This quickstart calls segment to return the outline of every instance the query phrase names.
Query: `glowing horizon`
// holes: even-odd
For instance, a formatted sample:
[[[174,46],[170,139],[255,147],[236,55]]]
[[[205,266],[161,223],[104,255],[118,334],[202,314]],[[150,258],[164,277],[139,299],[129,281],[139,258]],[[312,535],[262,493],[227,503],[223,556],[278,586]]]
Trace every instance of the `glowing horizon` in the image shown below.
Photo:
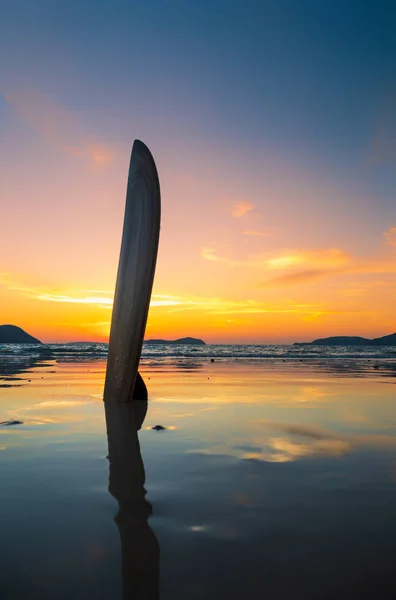
[[[231,267],[235,277],[241,271],[254,282],[259,272],[264,281],[259,285],[251,286],[251,298],[241,298],[238,293],[226,298],[180,293],[158,293],[155,288],[151,300],[146,337],[175,338],[187,336],[200,337],[212,342],[269,343],[287,343],[332,335],[364,335],[374,337],[392,333],[393,306],[392,302],[393,280],[396,270],[395,228],[390,228],[383,236],[377,252],[366,260],[350,255],[337,248],[317,251],[286,251],[278,255],[254,255],[238,261],[216,256],[214,250],[202,249],[201,256],[203,261],[216,263],[215,268],[228,271]],[[14,301],[9,308],[15,307],[15,320],[18,320],[19,303],[15,303],[16,298],[25,306],[28,301],[31,314],[46,315],[47,322],[39,328],[29,321],[11,323],[28,329],[31,334],[45,341],[108,341],[113,298],[110,290],[57,288],[42,285],[34,287],[21,280],[13,280],[10,275],[0,274],[0,284],[3,288],[3,296],[9,294]],[[371,295],[375,292],[385,301],[388,293],[388,305],[383,301],[382,312],[385,318],[383,325],[375,312],[366,308],[361,302],[368,291]],[[327,278],[336,289],[341,286],[342,303],[337,304],[322,287]],[[316,302],[310,292],[302,294],[307,284],[316,288]],[[56,322],[58,314],[69,319],[58,324],[55,332],[51,321]],[[259,299],[263,288],[273,299],[267,302]],[[296,286],[299,299],[285,298],[284,289],[296,295]],[[369,328],[366,321],[371,319],[376,325]],[[366,326],[361,325],[364,317]],[[265,328],[263,333],[258,325]],[[389,282],[384,278],[392,277]]]

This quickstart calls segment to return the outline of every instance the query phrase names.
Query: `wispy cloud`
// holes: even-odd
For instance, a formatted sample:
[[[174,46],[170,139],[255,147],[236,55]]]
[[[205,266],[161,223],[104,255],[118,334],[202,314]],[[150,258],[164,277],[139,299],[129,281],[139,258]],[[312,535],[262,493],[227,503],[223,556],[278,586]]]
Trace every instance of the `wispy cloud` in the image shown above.
[[[296,272],[288,273],[274,277],[270,279],[266,282],[266,285],[288,285],[301,284],[313,282],[322,279],[331,275],[341,274],[343,272],[335,270],[330,271],[325,269],[313,269],[309,270],[304,270]]]
[[[269,278],[264,285],[292,285],[313,282],[325,277],[343,274],[347,270],[351,268],[356,261],[351,255],[337,248],[325,249],[305,251],[288,251],[277,256],[272,257],[266,262],[271,271],[281,271],[280,274]]]
[[[387,230],[384,234],[385,243],[391,247],[396,249],[396,227],[391,227],[391,228]]]
[[[42,301],[82,304],[98,305],[104,308],[112,308],[113,304],[113,298],[109,292],[102,292],[102,296],[98,291],[96,295],[87,295],[83,292],[80,292],[73,295],[59,294],[54,293],[40,294],[35,295],[35,299]],[[150,306],[153,307],[165,307],[180,306],[184,304],[195,304],[192,302],[187,302],[180,297],[169,295],[153,294],[151,299]]]
[[[234,261],[230,259],[217,255],[215,249],[211,247],[204,247],[201,251],[201,255],[205,260],[213,262],[217,262],[227,264],[231,266],[235,266],[240,262],[238,261]]]
[[[229,315],[264,314],[268,313],[277,314],[299,314],[302,318],[312,316],[338,312],[316,303],[277,302],[262,302],[250,299],[242,300],[232,300],[218,297],[153,293],[149,307],[153,310],[159,310],[166,309],[168,313],[184,311],[198,311],[214,315]],[[3,277],[0,282],[7,287],[39,302],[50,302],[80,304],[96,306],[106,309],[112,309],[113,299],[110,292],[96,290],[95,294],[83,291],[65,292],[44,291],[42,287],[34,288],[34,286],[18,285],[8,277]],[[95,322],[95,325],[102,324],[108,325],[108,321]]]
[[[51,146],[65,152],[71,156],[85,160],[92,166],[100,168],[110,163],[115,158],[115,151],[112,146],[97,140],[94,136],[85,134],[75,118],[62,106],[54,102],[47,96],[35,90],[30,89],[22,91],[9,91],[4,94],[5,99],[15,112],[21,117],[42,137],[48,141]]]
[[[105,321],[96,321],[88,323],[82,323],[81,322],[80,327],[85,328],[91,328],[102,327],[109,328],[111,324],[111,321],[109,320]]]
[[[339,248],[311,249],[304,250],[296,249],[282,251],[276,254],[265,252],[248,256],[240,259],[231,259],[218,253],[214,247],[207,247],[202,249],[202,257],[206,260],[250,271],[254,275],[262,277],[258,287],[271,287],[302,284],[313,282],[329,277],[348,275],[373,275],[386,274],[390,275],[396,273],[396,227],[391,227],[383,235],[384,243],[380,244],[377,251],[367,258],[355,256]]]
[[[216,255],[215,250],[214,248],[209,247],[206,247],[202,248],[201,253],[202,257],[206,260],[216,262],[222,262],[222,259]]]
[[[232,216],[233,216],[238,218],[243,216],[250,211],[254,210],[255,206],[255,205],[251,203],[246,201],[241,201],[243,202],[236,203],[233,207],[232,212]]]
[[[288,267],[292,267],[306,265],[320,269],[327,269],[344,267],[351,262],[352,258],[350,255],[337,248],[333,248],[329,249],[325,249],[306,251],[302,251],[298,250],[286,252],[278,256],[272,257],[267,260],[267,264],[270,269],[283,269]]]
[[[113,300],[111,297],[99,296],[93,296],[75,295],[75,296],[63,294],[49,293],[40,294],[34,295],[36,300],[52,302],[67,303],[82,304],[97,305],[101,306],[105,308],[111,308],[113,304]]]
[[[267,231],[253,230],[246,230],[248,231],[243,231],[243,235],[249,236],[266,237],[272,235],[272,233]]]
[[[150,305],[152,307],[161,307],[174,306],[178,306],[182,304],[182,300],[180,297],[172,295],[153,294],[151,298]]]
[[[230,315],[279,314],[296,314],[305,317],[321,314],[332,314],[339,311],[335,311],[315,303],[299,303],[286,301],[282,302],[264,302],[247,299],[245,300],[231,300],[223,298],[195,296],[191,295],[175,296],[175,305],[170,307],[168,312],[177,312],[189,310],[197,310],[214,315]]]
[[[286,277],[285,282],[289,277],[296,279],[296,283],[301,277],[301,281],[320,277],[328,274],[330,270],[335,272],[345,268],[353,262],[353,257],[339,249],[310,250],[306,251],[296,250],[288,250],[276,255],[270,255],[268,252],[249,256],[247,258],[234,260],[217,254],[216,249],[212,247],[204,247],[201,252],[202,257],[206,260],[214,262],[226,264],[230,266],[255,269],[270,274],[274,271],[283,271],[283,273],[272,280],[279,279]]]
[[[365,258],[354,256],[337,249],[303,252],[288,253],[272,258],[269,263],[272,268],[281,271],[279,275],[270,278],[263,283],[263,287],[274,285],[291,285],[312,282],[328,277],[347,275],[396,275],[396,258],[394,250],[396,250],[396,228],[390,228],[384,235],[384,240],[387,247],[386,251],[380,247],[372,256]]]

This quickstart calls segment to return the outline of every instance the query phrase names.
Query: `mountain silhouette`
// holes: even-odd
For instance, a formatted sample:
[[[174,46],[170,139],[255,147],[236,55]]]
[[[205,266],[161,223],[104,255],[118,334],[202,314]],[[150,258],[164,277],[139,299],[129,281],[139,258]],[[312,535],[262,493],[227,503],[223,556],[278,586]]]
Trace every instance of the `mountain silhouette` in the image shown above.
[[[12,325],[0,325],[0,343],[5,344],[13,343],[26,344],[42,344],[42,342],[27,333],[19,327]]]
[[[206,345],[206,344],[203,340],[195,338],[189,337],[184,337],[186,338],[182,338],[175,340],[152,339],[146,340],[145,341],[146,344],[170,344],[191,345]]]
[[[341,345],[343,346],[348,345],[352,345],[356,346],[359,345],[390,346],[396,345],[396,333],[372,339],[356,336],[335,336],[317,339],[311,342],[304,342],[293,344],[296,345],[319,345],[330,346]]]

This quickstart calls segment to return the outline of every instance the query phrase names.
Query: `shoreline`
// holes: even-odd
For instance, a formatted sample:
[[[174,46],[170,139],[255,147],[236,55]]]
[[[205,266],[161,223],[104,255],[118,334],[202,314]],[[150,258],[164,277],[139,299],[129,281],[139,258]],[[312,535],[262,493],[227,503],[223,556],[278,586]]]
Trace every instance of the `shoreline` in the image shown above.
[[[372,379],[396,378],[396,358],[329,357],[282,358],[278,357],[258,358],[232,357],[212,359],[208,357],[161,357],[142,357],[139,366],[139,372],[143,374],[173,372],[177,373],[202,371],[208,374],[218,371],[225,373],[245,372],[253,375],[259,371],[266,372],[292,373],[297,376],[305,373],[343,377],[364,377]],[[0,357],[0,388],[14,387],[13,382],[18,386],[25,385],[68,366],[81,366],[81,370],[99,369],[104,376],[107,362],[106,358],[85,356],[67,357],[58,357],[51,360],[47,358],[42,361],[36,358],[22,357],[18,360],[7,361]]]

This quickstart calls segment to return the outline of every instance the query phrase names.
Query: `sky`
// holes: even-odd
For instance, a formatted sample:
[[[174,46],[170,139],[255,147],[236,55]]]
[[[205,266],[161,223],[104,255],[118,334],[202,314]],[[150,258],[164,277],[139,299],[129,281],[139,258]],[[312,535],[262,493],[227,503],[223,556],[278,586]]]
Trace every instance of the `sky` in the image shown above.
[[[388,1],[316,0],[150,0],[106,1],[0,0],[0,323],[16,324],[43,341],[107,341],[120,245],[129,157],[134,138],[142,139],[152,151],[159,172],[162,206],[160,245],[146,338],[193,336],[215,343],[288,343],[332,335],[378,336],[395,332],[396,256],[396,38],[394,31],[396,8]]]

